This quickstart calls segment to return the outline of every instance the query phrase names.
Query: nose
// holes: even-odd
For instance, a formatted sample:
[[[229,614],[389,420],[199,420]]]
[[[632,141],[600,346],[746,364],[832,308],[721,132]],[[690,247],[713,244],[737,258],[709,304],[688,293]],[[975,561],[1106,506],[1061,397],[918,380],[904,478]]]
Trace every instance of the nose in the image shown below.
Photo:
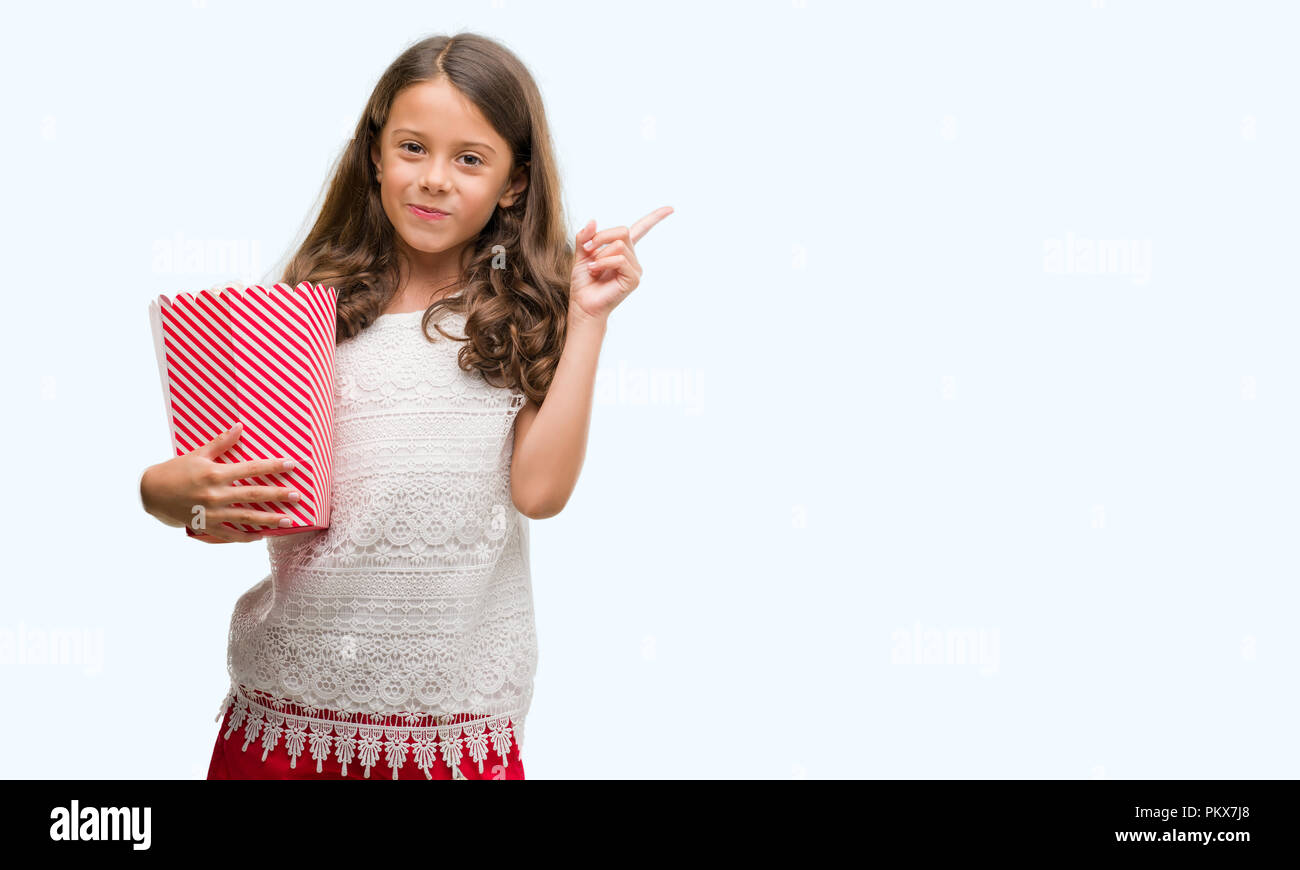
[[[431,190],[444,190],[449,182],[450,173],[440,162],[435,160],[430,162],[430,166],[428,170],[425,174],[422,181],[424,188]]]

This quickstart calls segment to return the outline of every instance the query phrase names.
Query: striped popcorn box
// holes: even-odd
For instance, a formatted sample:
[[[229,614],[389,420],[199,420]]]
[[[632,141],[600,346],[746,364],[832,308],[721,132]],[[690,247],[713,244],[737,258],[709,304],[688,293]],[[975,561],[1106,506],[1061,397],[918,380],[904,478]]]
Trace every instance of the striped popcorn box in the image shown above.
[[[287,458],[296,462],[293,471],[243,478],[234,484],[287,487],[301,494],[299,502],[240,503],[234,506],[291,516],[293,527],[279,528],[224,522],[225,527],[262,535],[290,534],[328,528],[331,508],[334,362],[337,290],[304,282],[293,288],[279,283],[270,288],[238,285],[159,297],[148,304],[166,413],[176,454],[182,456],[241,422],[244,428],[239,442],[214,461],[222,463]],[[207,536],[201,507],[185,530],[190,537]]]

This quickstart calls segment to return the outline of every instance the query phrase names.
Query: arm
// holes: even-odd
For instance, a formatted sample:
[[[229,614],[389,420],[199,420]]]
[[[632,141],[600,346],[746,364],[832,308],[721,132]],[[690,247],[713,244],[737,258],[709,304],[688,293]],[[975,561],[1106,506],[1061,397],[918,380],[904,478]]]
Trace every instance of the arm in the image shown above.
[[[544,519],[556,515],[564,508],[576,485],[585,455],[598,359],[606,328],[605,318],[569,318],[564,347],[549,389],[541,407],[529,401],[516,415],[511,470],[511,498],[519,512],[532,519]]]
[[[664,206],[643,217],[630,228],[622,226],[598,232],[592,219],[576,234],[564,348],[542,406],[527,404],[516,414],[511,472],[511,498],[518,511],[531,519],[544,519],[558,514],[566,504],[576,484],[585,454],[597,364],[609,313],[639,284],[641,269],[632,244],[674,210]]]

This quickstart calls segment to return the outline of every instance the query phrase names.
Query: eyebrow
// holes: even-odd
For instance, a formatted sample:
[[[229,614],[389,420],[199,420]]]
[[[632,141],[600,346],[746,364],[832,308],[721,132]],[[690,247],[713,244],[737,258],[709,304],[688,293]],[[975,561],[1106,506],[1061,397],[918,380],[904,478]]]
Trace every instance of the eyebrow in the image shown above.
[[[486,143],[465,141],[458,143],[458,146],[471,146],[484,148],[494,154],[496,153],[494,149]],[[409,133],[418,136],[425,136],[419,131],[413,130],[406,128],[400,128],[393,131],[393,136],[402,133]]]

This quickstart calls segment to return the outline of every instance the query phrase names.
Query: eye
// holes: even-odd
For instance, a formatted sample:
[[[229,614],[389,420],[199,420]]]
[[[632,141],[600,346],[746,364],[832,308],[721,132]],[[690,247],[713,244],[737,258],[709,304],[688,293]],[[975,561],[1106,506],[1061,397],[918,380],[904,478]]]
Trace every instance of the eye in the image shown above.
[[[417,152],[409,151],[405,152],[409,154],[421,153],[425,150],[418,143],[410,142],[403,142],[398,149],[405,149],[408,145],[420,150]],[[484,164],[483,159],[474,154],[466,154],[462,157],[472,158],[475,162],[466,165],[476,168]]]

